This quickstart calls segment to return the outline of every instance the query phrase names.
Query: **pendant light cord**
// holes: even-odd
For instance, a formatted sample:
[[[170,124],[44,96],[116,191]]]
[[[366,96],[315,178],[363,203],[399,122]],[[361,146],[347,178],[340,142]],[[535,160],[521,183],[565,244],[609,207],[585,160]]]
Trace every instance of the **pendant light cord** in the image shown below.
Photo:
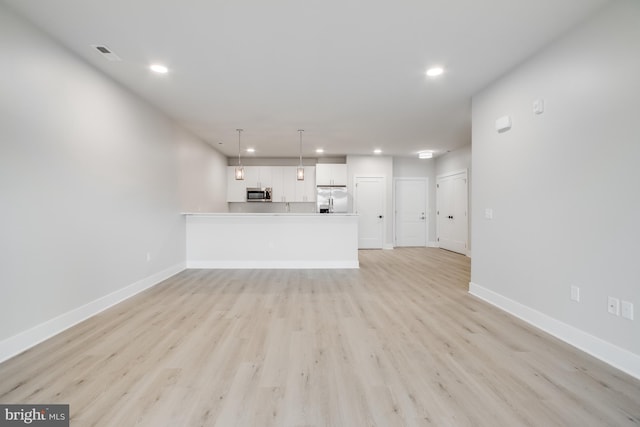
[[[241,163],[241,132],[244,130],[242,129],[236,129],[236,130],[238,133],[238,166],[242,166]]]
[[[298,131],[300,135],[299,152],[299,167],[302,167],[302,132],[304,132],[304,130],[303,129],[299,129]]]

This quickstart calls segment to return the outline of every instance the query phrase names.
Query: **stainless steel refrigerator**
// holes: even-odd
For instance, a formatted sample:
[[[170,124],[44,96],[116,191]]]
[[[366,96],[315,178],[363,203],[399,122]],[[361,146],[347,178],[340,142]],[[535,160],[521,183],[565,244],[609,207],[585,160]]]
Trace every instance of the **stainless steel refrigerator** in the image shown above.
[[[348,204],[347,188],[344,186],[317,186],[317,213],[346,213]]]

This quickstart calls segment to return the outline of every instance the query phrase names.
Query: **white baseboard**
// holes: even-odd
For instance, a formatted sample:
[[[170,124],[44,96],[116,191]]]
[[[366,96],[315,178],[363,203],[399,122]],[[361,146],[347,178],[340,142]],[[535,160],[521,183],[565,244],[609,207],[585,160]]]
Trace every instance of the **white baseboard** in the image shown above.
[[[394,249],[394,245],[389,243],[385,243],[383,246],[383,249],[386,250],[392,250]]]
[[[349,261],[281,261],[269,261],[257,260],[251,261],[229,260],[227,261],[187,261],[187,268],[192,269],[355,269],[359,268],[359,260]]]
[[[494,292],[470,281],[469,293],[558,338],[567,343],[640,380],[640,356],[585,332],[573,326],[566,324],[536,310]]]
[[[36,345],[93,316],[161,282],[185,269],[185,263],[180,263],[131,284],[110,294],[106,295],[86,304],[6,339],[0,341],[0,363]]]
[[[427,247],[438,248],[439,246],[438,242],[436,241],[430,241],[427,243]]]

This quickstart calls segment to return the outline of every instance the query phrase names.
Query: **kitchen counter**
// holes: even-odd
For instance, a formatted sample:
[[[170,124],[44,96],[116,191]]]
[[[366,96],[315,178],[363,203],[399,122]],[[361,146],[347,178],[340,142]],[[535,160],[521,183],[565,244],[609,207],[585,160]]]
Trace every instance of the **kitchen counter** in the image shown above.
[[[187,268],[358,268],[358,214],[278,213],[195,213],[184,213],[186,220]]]
[[[212,213],[204,212],[184,212],[183,215],[190,216],[210,216],[231,217],[235,216],[242,217],[256,216],[260,217],[277,216],[320,216],[324,217],[335,216],[357,216],[357,214],[349,213],[299,213],[282,212],[274,213],[247,213],[243,212],[237,213],[220,212],[222,213],[210,212]]]

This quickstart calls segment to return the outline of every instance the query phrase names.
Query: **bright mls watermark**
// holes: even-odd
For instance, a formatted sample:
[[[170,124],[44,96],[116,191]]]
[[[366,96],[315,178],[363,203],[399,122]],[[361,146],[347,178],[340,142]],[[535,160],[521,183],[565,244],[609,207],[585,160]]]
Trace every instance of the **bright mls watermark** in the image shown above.
[[[22,426],[59,427],[69,427],[69,404],[37,404],[33,405],[21,404],[0,404],[0,427]]]

